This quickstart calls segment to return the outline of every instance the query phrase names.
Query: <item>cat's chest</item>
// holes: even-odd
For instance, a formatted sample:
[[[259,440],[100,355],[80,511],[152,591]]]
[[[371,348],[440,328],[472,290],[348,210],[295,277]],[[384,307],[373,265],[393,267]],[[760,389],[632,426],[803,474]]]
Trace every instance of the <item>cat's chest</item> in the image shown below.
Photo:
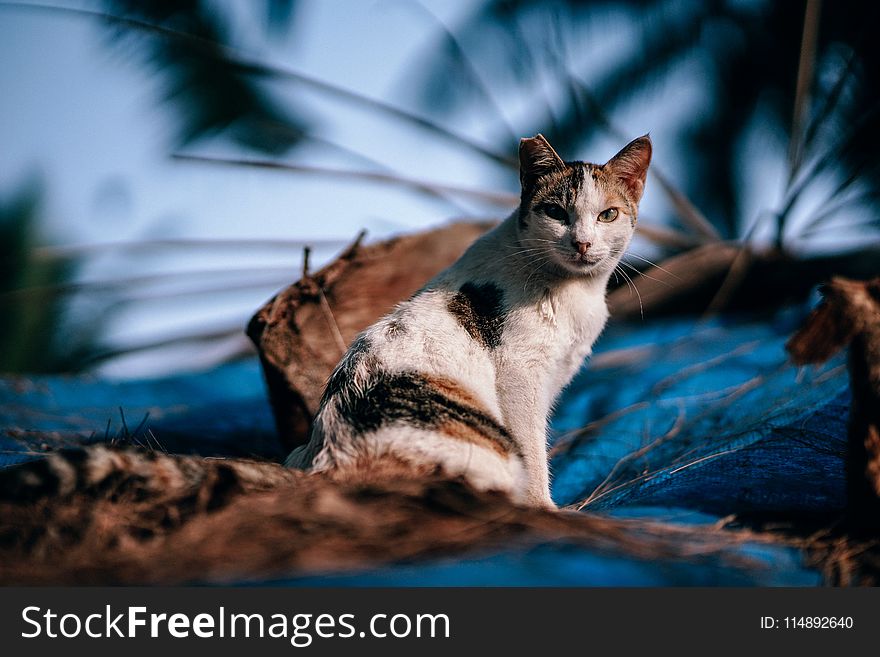
[[[608,317],[607,305],[603,294],[596,293],[591,290],[582,290],[575,288],[560,292],[547,290],[539,305],[539,318],[548,327],[549,331],[555,333],[558,339],[572,345],[587,341],[592,343],[602,329]]]
[[[524,346],[528,345],[535,356],[547,358],[551,363],[572,358],[581,359],[587,355],[607,320],[608,313],[604,295],[589,289],[576,289],[544,290],[535,303],[526,304],[510,313],[505,329],[511,344]]]

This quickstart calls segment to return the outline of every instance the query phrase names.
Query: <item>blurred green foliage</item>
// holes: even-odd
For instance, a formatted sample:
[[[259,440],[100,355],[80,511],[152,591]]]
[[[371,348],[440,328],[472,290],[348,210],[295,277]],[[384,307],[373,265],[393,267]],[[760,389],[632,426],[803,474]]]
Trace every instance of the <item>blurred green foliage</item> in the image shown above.
[[[0,199],[0,372],[13,373],[69,372],[81,369],[88,357],[93,336],[82,328],[78,328],[76,337],[63,335],[63,308],[61,300],[52,291],[53,287],[68,280],[74,271],[74,266],[68,261],[40,259],[35,249],[39,244],[40,207],[43,190],[40,182],[32,180],[7,199]]]

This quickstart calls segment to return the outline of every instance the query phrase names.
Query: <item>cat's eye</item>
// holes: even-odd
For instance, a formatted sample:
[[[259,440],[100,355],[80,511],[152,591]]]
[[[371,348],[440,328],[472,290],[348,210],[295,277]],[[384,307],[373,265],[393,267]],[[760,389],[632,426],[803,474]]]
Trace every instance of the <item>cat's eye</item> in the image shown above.
[[[545,214],[551,218],[567,224],[569,218],[569,214],[561,205],[553,203],[542,205],[542,209]]]
[[[597,217],[598,221],[602,222],[607,223],[613,222],[618,216],[619,212],[616,208],[609,208],[601,212]]]

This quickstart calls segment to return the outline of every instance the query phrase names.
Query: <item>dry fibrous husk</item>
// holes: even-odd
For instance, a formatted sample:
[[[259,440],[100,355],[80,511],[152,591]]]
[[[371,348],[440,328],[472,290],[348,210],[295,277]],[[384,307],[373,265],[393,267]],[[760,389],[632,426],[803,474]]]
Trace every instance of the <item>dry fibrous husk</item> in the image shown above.
[[[767,566],[735,550],[746,541],[775,542],[773,537],[742,531],[673,526],[611,518],[568,511],[560,512],[515,506],[501,493],[475,491],[463,481],[431,473],[415,478],[411,469],[384,463],[354,479],[338,481],[322,474],[310,474],[266,462],[201,458],[115,450],[112,457],[128,465],[108,477],[102,470],[72,490],[33,490],[27,469],[0,472],[0,584],[137,584],[224,583],[342,572],[441,556],[448,557],[516,549],[558,541],[618,557],[694,562],[704,558],[721,559],[730,566],[759,570]],[[147,467],[158,475],[144,478]]]
[[[849,371],[852,396],[848,433],[847,476],[847,507],[849,523],[856,527],[880,529],[880,277],[867,281],[857,281],[836,277],[823,287],[823,301],[811,314],[801,329],[788,341],[787,348],[796,364],[822,363],[841,349],[849,347]]]
[[[394,305],[414,294],[425,282],[457,260],[470,244],[491,227],[491,223],[468,223],[462,222],[435,229],[362,246],[360,238],[330,264],[314,273],[309,273],[268,301],[253,317],[246,331],[259,352],[280,439],[285,449],[290,450],[306,441],[326,380],[350,343],[358,333],[392,309]]]

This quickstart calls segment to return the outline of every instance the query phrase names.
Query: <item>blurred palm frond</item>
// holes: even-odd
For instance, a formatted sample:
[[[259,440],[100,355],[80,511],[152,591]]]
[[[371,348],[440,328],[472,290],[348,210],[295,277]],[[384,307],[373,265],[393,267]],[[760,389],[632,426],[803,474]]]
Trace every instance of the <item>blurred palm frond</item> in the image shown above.
[[[458,25],[439,32],[423,52],[420,97],[423,105],[454,114],[472,110],[481,102],[472,86],[458,82],[469,75],[460,53],[481,64],[484,79],[495,81],[494,95],[534,96],[536,81],[549,75],[555,82],[552,120],[540,129],[550,139],[573,149],[599,132],[613,129],[606,118],[648,101],[651,91],[679,84],[688,101],[677,110],[686,126],[678,142],[687,169],[673,177],[684,186],[684,192],[726,238],[742,237],[751,221],[742,213],[741,175],[768,153],[743,150],[753,130],[779,137],[761,145],[769,152],[791,150],[793,184],[775,218],[781,235],[795,205],[822,175],[838,181],[829,202],[857,183],[880,189],[880,166],[871,146],[880,140],[880,46],[868,35],[880,12],[878,5],[847,0],[833,3],[723,2],[682,3],[671,0],[626,0],[587,2],[580,0],[490,0],[469,13]],[[572,55],[579,43],[598,40],[610,50],[599,67],[590,55]],[[529,133],[538,126],[522,126],[520,132]]]
[[[230,57],[224,48],[227,38],[222,13],[198,0],[160,0],[146,3],[135,0],[105,0],[104,4],[112,15],[109,25],[114,40],[121,46],[128,46],[149,65],[164,83],[164,102],[175,108],[178,122],[177,146],[188,145],[202,138],[222,133],[244,146],[262,152],[281,154],[298,143],[306,132],[311,121],[306,119],[302,109],[283,105],[271,97],[269,90],[244,67]],[[194,39],[168,39],[128,28],[112,18],[130,18],[187,35]],[[290,20],[294,2],[269,2],[272,19]]]

